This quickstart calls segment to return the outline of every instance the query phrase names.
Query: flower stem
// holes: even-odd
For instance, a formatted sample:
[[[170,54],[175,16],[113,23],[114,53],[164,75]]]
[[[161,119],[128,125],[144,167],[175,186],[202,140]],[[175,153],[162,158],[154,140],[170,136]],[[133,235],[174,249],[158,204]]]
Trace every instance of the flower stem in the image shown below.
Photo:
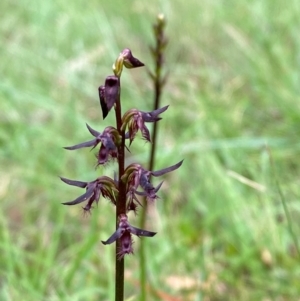
[[[155,67],[154,74],[149,71],[150,76],[153,82],[154,96],[154,101],[153,110],[159,109],[160,104],[160,100],[162,95],[162,91],[165,81],[162,77],[162,70],[164,58],[164,50],[167,42],[164,36],[165,21],[163,16],[159,15],[157,19],[157,23],[153,27],[156,43],[155,48],[151,49],[152,53],[155,63]],[[145,240],[141,240],[140,247],[139,257],[140,263],[140,286],[141,284],[140,299],[142,301],[147,301],[146,286],[147,278],[146,280],[147,270],[145,256]],[[154,121],[153,129],[151,149],[148,170],[154,170],[155,159],[158,127],[158,123]],[[140,222],[140,226],[143,230],[145,228],[147,209],[147,202],[148,201],[144,200],[143,205],[144,205],[144,209],[141,214]]]
[[[139,260],[140,258],[140,273],[141,293],[140,300],[142,301],[146,301],[146,283],[147,281],[146,276],[147,272],[146,271],[145,248],[146,240],[141,240],[140,245]],[[153,129],[151,149],[150,157],[148,170],[154,170],[155,155],[156,151],[157,131],[157,127],[158,123],[154,121]],[[154,83],[155,89],[155,94],[154,98],[155,98],[153,111],[154,110],[158,109],[160,101],[161,95],[161,88],[159,84],[158,85],[159,80],[156,78]],[[143,230],[145,227],[147,211],[147,202],[145,199],[143,203],[144,209],[141,213],[140,226]]]
[[[121,181],[121,178],[124,173],[125,163],[125,133],[121,130],[122,122],[122,114],[120,98],[121,91],[120,78],[118,83],[119,87],[119,91],[116,103],[115,104],[115,113],[116,117],[117,129],[121,137],[121,143],[118,147],[118,165],[119,169],[118,186],[119,193],[116,205],[116,230],[118,227],[118,219],[120,215],[126,213],[126,188],[125,183]],[[121,259],[118,258],[118,254],[120,246],[120,241],[118,240],[116,244],[115,261],[116,262],[115,269],[115,301],[124,301],[124,257]]]

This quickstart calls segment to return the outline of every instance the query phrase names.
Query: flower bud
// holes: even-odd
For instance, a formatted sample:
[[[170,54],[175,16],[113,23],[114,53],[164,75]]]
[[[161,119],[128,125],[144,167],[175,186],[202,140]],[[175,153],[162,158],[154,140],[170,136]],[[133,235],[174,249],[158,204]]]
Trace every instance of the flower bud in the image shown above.
[[[113,65],[113,71],[115,75],[115,76],[120,77],[123,69],[123,65],[127,68],[132,69],[130,68],[135,68],[144,66],[144,64],[132,55],[132,53],[130,49],[126,48],[119,54],[119,56]]]
[[[125,67],[131,69],[131,68],[135,68],[144,66],[144,64],[132,55],[132,53],[130,49],[126,48],[120,53],[123,55],[124,59],[124,63]]]

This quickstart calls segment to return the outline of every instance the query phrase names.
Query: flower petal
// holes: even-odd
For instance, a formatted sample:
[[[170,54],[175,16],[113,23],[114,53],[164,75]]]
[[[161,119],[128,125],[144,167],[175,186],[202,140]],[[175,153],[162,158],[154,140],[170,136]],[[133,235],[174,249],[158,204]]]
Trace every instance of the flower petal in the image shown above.
[[[160,188],[162,185],[164,181],[162,181],[155,189],[154,191],[157,192]]]
[[[65,205],[75,205],[85,201],[91,197],[94,193],[94,188],[95,188],[93,184],[92,186],[91,186],[87,189],[86,193],[85,193],[74,200],[69,202],[65,202],[61,204]]]
[[[123,65],[124,63],[125,67],[131,69],[131,68],[135,68],[144,66],[144,64],[132,55],[132,53],[130,49],[126,48],[120,53],[123,55],[124,59]]]
[[[107,105],[105,101],[105,87],[103,85],[99,87],[98,90],[100,102],[101,107],[102,111],[103,119],[105,119],[106,115],[107,117],[109,111]]]
[[[140,236],[152,237],[158,233],[150,231],[149,231],[134,227],[130,225],[130,227],[129,228],[131,233],[135,235]]]
[[[167,168],[156,171],[152,171],[151,174],[152,175],[156,177],[156,176],[160,176],[172,171],[176,170],[177,169],[182,165],[183,161],[183,160],[174,165]]]
[[[109,239],[108,237],[108,240],[104,241],[100,241],[105,245],[110,244],[114,242],[122,236],[125,230],[121,228],[118,228],[112,235]]]
[[[140,129],[142,134],[142,136],[146,141],[151,142],[150,133],[148,129],[145,125],[144,123],[143,125]]]
[[[132,248],[133,241],[131,235],[131,233],[126,231],[121,237],[120,240],[120,247],[119,247],[117,255],[118,255],[118,260],[120,260],[127,254],[133,254],[133,246]]]
[[[75,186],[79,187],[84,188],[86,187],[88,183],[86,182],[79,181],[67,179],[67,178],[60,177],[61,180],[65,183],[69,185]]]
[[[116,76],[108,76],[105,81],[105,102],[109,113],[110,110],[113,106],[119,96],[119,92],[120,86],[119,78]]]
[[[93,146],[95,147],[98,143],[96,139],[95,139],[85,142],[72,146],[68,147],[64,147],[65,149],[70,150],[74,150],[79,149],[85,147],[89,147]]]
[[[161,120],[161,118],[157,116],[162,113],[168,109],[169,105],[166,106],[150,112],[142,112],[141,110],[143,120],[146,122],[153,122]]]
[[[86,123],[86,125],[89,131],[93,136],[97,138],[97,137],[101,135],[101,133],[93,129]]]

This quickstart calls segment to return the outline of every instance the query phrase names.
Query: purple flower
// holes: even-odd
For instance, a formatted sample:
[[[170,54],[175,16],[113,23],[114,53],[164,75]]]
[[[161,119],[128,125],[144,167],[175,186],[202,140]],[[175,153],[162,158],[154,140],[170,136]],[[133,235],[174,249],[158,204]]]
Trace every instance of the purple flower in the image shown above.
[[[90,211],[94,202],[98,204],[101,194],[105,198],[109,199],[116,206],[116,194],[119,192],[115,184],[114,180],[106,176],[102,176],[91,182],[85,182],[67,179],[66,178],[60,177],[62,181],[69,185],[75,186],[86,189],[85,193],[74,200],[69,202],[65,202],[61,204],[68,205],[75,205],[85,201],[88,203],[83,207],[84,211]]]
[[[69,147],[65,147],[65,149],[70,150],[74,150],[79,149],[85,147],[92,147],[93,150],[101,142],[101,146],[96,156],[98,160],[97,165],[101,165],[106,163],[111,158],[117,158],[118,153],[117,148],[120,138],[118,132],[115,128],[110,126],[105,128],[103,132],[101,133],[93,129],[87,124],[86,125],[89,131],[95,138],[92,140],[85,142]]]
[[[120,90],[120,81],[118,77],[113,75],[111,75],[106,78],[104,87],[103,85],[98,88],[100,103],[102,111],[103,117],[104,120],[108,113],[114,105],[117,100],[119,96]]]
[[[158,115],[162,113],[168,109],[168,105],[164,107],[150,112],[146,112],[140,111],[136,109],[132,109],[126,112],[123,117],[122,120],[122,130],[126,130],[126,126],[128,128],[128,132],[125,137],[130,139],[130,144],[131,144],[135,137],[138,130],[140,130],[142,134],[143,138],[149,142],[151,142],[150,135],[149,131],[145,124],[145,122],[155,122],[161,120],[161,119]]]
[[[118,239],[120,239],[120,246],[118,252],[118,254],[119,260],[123,258],[126,254],[133,254],[133,250],[132,246],[133,242],[131,234],[132,235],[133,234],[139,237],[141,236],[152,237],[156,234],[156,232],[152,232],[150,231],[144,230],[134,227],[129,224],[127,216],[125,214],[121,214],[119,218],[119,223],[118,228],[112,235],[108,240],[101,242],[105,245],[110,244],[114,242]]]
[[[119,55],[114,64],[113,63],[113,68],[114,74],[118,77],[120,77],[123,69],[123,66],[130,69],[144,66],[144,64],[132,55],[131,49],[125,48]]]
[[[135,68],[144,66],[144,64],[132,55],[132,53],[130,49],[126,48],[121,52],[121,54],[123,57],[123,63],[125,67],[131,69],[131,68]]]
[[[176,164],[167,168],[162,169],[157,171],[150,171],[146,170],[139,164],[133,163],[127,167],[122,178],[127,184],[127,211],[131,210],[132,207],[135,212],[136,207],[131,204],[135,202],[140,204],[138,200],[137,196],[146,196],[148,201],[153,201],[159,197],[156,194],[162,185],[163,181],[155,187],[151,184],[150,180],[151,176],[158,177],[156,176],[161,176],[167,173],[175,170],[179,168],[182,164],[183,160]],[[140,191],[137,190],[139,186],[144,190]]]

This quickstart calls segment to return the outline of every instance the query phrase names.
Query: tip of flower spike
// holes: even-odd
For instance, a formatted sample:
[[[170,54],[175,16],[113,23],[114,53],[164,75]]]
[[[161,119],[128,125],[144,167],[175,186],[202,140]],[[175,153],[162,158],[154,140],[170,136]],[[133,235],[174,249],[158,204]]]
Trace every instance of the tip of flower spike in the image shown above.
[[[160,13],[160,15],[159,13],[157,17],[158,21],[163,22],[165,21],[165,17],[163,13]]]
[[[120,78],[121,74],[122,74],[123,66],[130,69],[144,66],[144,64],[132,55],[131,49],[125,48],[119,55],[112,67],[113,71],[115,75],[116,76]]]
[[[125,67],[131,69],[131,68],[135,68],[145,66],[144,63],[143,63],[133,56],[131,50],[127,48],[125,48],[121,53],[121,54],[123,57],[124,58],[123,63]]]

